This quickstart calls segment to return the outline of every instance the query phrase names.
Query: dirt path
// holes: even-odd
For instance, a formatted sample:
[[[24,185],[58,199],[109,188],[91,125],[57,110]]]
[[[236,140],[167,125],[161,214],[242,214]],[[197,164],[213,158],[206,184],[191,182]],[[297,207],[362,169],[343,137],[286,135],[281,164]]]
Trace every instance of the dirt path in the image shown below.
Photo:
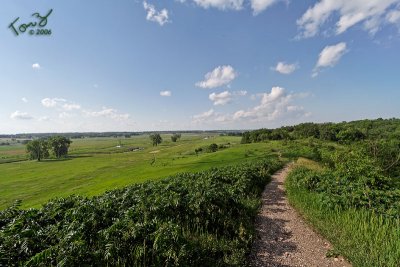
[[[326,240],[322,238],[311,229],[288,203],[284,190],[283,184],[289,170],[289,166],[272,176],[272,180],[266,187],[262,196],[263,206],[256,220],[256,232],[257,236],[253,246],[250,258],[250,262],[251,266],[278,266],[282,267],[291,266],[316,266],[320,267],[325,266],[352,266],[341,258],[327,258],[326,255],[331,246]]]

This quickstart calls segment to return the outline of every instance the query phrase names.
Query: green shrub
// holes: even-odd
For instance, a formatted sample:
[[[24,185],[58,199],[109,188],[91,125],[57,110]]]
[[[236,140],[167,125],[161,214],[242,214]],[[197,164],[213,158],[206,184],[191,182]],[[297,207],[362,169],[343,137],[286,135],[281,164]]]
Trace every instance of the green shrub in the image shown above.
[[[78,196],[56,199],[48,202],[40,209],[20,210],[17,203],[9,208],[0,212],[0,266],[167,266],[243,266],[255,233],[253,223],[260,204],[260,195],[271,174],[283,165],[275,159],[254,164],[247,164],[214,169],[196,173],[184,173],[155,182],[149,182],[111,191],[91,199]]]

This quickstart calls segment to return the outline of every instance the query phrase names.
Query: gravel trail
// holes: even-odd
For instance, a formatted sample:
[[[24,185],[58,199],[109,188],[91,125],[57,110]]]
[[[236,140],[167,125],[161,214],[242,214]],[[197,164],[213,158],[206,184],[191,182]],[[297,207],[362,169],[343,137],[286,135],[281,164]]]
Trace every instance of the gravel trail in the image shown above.
[[[304,266],[308,267],[315,266],[321,267],[326,266],[352,266],[341,257],[337,258],[327,258],[326,253],[332,247],[330,243],[312,230],[289,204],[284,189],[284,182],[290,167],[288,166],[272,176],[272,180],[266,187],[262,195],[262,199],[263,203],[262,208],[256,220],[256,239],[253,245],[250,257],[250,266],[277,266],[281,267],[294,266]]]

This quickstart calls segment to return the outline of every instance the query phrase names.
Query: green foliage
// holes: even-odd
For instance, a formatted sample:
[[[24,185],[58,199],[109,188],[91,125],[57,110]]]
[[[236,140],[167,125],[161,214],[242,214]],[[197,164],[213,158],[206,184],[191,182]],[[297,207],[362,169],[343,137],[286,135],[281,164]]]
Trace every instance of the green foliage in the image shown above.
[[[286,181],[286,191],[290,202],[306,219],[316,229],[333,244],[334,250],[326,256],[335,256],[340,254],[346,257],[354,267],[379,266],[397,267],[400,259],[400,244],[399,240],[400,232],[400,219],[389,217],[364,208],[343,210],[339,208],[333,208],[326,205],[321,200],[321,194],[299,187],[294,183],[292,173]]]
[[[259,197],[271,173],[282,167],[281,163],[275,160],[221,168],[195,173],[184,173],[156,182],[149,182],[111,191],[90,199],[78,196],[56,199],[48,202],[40,209],[20,210],[17,203],[0,213],[0,266],[167,266],[243,266],[254,235],[253,222],[260,204]]]
[[[314,138],[326,141],[338,141],[344,144],[347,144],[367,139],[375,140],[384,138],[385,139],[399,139],[400,135],[400,119],[390,119],[386,120],[380,119],[375,120],[365,120],[349,122],[335,123],[323,123],[319,124],[315,123],[304,123],[294,126],[287,126],[276,129],[262,129],[243,133],[241,142],[244,143],[260,142],[272,140],[289,140],[309,138]]]
[[[331,207],[338,207],[346,209],[351,208],[367,208],[386,215],[400,217],[400,190],[395,188],[395,184],[391,178],[384,175],[382,170],[374,161],[358,151],[351,151],[353,152],[337,153],[333,156],[334,167],[323,172],[314,171],[304,168],[297,168],[291,174],[291,178],[294,184],[301,188],[320,193],[324,203]]]
[[[36,160],[41,161],[41,160],[49,157],[49,144],[47,140],[41,139],[36,139],[38,140],[33,140],[27,143],[26,148],[27,151],[31,160]]]
[[[150,136],[149,136],[153,146],[157,146],[157,145],[162,143],[162,138],[160,134],[158,133],[152,133],[154,134],[150,134]]]
[[[395,177],[400,177],[400,139],[381,139],[379,140],[369,140],[363,144],[362,148],[362,152],[368,155],[376,161],[386,174]]]
[[[218,151],[218,145],[214,143],[212,144],[210,144],[207,148],[207,152],[212,153]]]
[[[172,142],[176,142],[181,138],[181,134],[180,133],[178,134],[174,134],[171,136],[171,140]]]
[[[336,137],[338,141],[347,144],[345,143],[350,143],[362,140],[364,140],[366,137],[364,133],[357,129],[349,128],[350,129],[346,129],[339,131]]]
[[[52,150],[56,158],[58,158],[58,159],[64,156],[68,155],[68,150],[72,141],[69,139],[65,137],[61,136],[55,136],[53,137],[52,137],[48,140],[49,146]]]

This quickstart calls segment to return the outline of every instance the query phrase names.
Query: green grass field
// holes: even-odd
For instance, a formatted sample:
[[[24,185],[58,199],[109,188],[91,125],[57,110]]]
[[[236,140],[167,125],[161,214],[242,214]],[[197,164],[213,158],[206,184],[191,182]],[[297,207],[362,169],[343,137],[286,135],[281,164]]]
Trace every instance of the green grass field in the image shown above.
[[[212,167],[258,159],[277,152],[272,149],[272,143],[260,143],[241,145],[239,137],[212,136],[207,134],[201,135],[194,135],[186,134],[178,143],[171,143],[169,135],[162,135],[164,142],[156,148],[152,146],[147,135],[131,137],[126,139],[110,138],[90,138],[73,140],[70,150],[70,157],[64,160],[26,161],[0,164],[0,209],[7,207],[16,200],[22,200],[22,208],[38,207],[43,203],[51,198],[67,196],[73,194],[91,196],[99,194],[108,190],[134,183],[139,183],[151,179],[158,179],[181,172],[203,170]],[[202,153],[198,155],[194,153],[195,148],[207,146],[212,143],[221,144],[230,144],[228,148],[222,149],[214,153]],[[8,153],[10,159],[12,150],[14,157],[25,157],[25,149],[23,145],[17,144],[0,151],[4,154]],[[139,147],[140,150],[128,151]]]

